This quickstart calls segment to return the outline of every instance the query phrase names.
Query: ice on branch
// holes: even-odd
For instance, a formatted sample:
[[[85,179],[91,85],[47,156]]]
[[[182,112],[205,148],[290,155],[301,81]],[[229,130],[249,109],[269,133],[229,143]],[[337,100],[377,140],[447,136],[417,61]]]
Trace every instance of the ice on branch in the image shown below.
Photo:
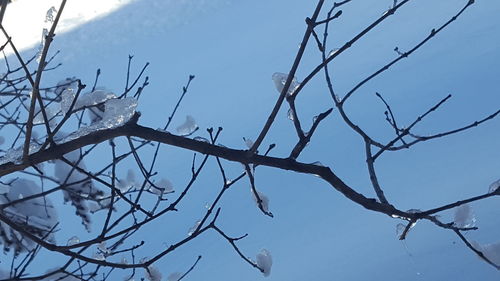
[[[64,90],[68,89],[72,89],[75,91],[77,90],[78,86],[77,78],[75,77],[68,77],[58,82],[54,90],[54,93],[59,96],[60,95],[61,95]]]
[[[55,14],[57,13],[57,9],[53,6],[47,11],[45,21],[47,23],[53,23],[54,21]]]
[[[339,48],[335,48],[333,49],[328,53],[328,57],[330,57],[334,55],[339,51]]]
[[[500,179],[490,184],[488,193],[493,193],[497,191],[500,187]]]
[[[64,113],[68,113],[68,112],[70,109],[74,99],[75,99],[76,95],[75,91],[71,88],[66,88],[68,89],[63,90],[61,94],[61,104],[60,102],[61,111]]]
[[[179,281],[183,274],[179,272],[175,272],[171,274],[170,274],[167,279],[167,281]]]
[[[105,255],[103,253],[99,252],[95,252],[92,257],[94,259],[100,261],[105,261],[106,259]]]
[[[161,281],[162,275],[160,271],[155,267],[151,265],[152,266],[148,266],[146,270],[146,278],[150,281]]]
[[[197,220],[194,225],[190,228],[188,232],[188,236],[192,236],[195,232],[197,228],[198,228],[201,223],[201,220]]]
[[[107,256],[112,252],[107,248],[106,243],[105,241],[102,242],[97,245],[98,252],[99,251],[105,255],[106,256]]]
[[[156,195],[161,196],[164,194],[170,193],[174,192],[174,187],[172,183],[167,179],[162,178],[159,182],[154,184],[156,186],[149,184],[149,191]]]
[[[109,100],[117,98],[115,94],[109,91],[103,89],[99,89],[87,94],[81,96],[78,100],[76,104],[76,109],[93,106],[98,104],[103,103]]]
[[[63,139],[63,143],[64,142],[70,141],[89,134],[97,131],[116,128],[124,125],[134,116],[137,105],[137,100],[133,98],[129,97],[130,98],[118,99],[113,99],[107,100],[104,104],[104,112],[101,120],[95,122],[88,126],[80,128],[80,129],[70,134],[70,135]]]
[[[68,246],[70,246],[80,243],[80,238],[79,240],[78,236],[75,236],[71,237],[69,240],[68,238],[67,245]]]
[[[104,103],[109,100],[118,98],[115,94],[109,91],[103,89],[99,89],[89,93],[81,95],[75,103],[73,109],[74,110],[78,110],[87,107],[91,107],[100,104]],[[61,108],[64,112],[68,112],[72,103],[76,96],[77,87],[68,87],[61,92]],[[102,118],[102,114],[96,114],[96,110],[91,110],[96,115],[98,115],[99,119]],[[91,120],[96,119],[95,116],[91,116]]]
[[[461,228],[474,227],[475,225],[476,219],[474,215],[471,207],[467,204],[462,205],[455,208],[454,219],[454,226]]]
[[[267,213],[269,212],[269,198],[261,192],[260,192],[256,190],[257,194],[257,196],[255,196],[255,194],[251,188],[251,192],[253,196],[254,201],[255,201],[257,206],[260,207],[259,204],[259,198],[260,198],[263,211]],[[258,199],[257,197],[258,195]]]
[[[124,179],[118,179],[117,188],[123,193],[128,191],[132,189],[133,187],[138,185],[138,184],[135,179],[135,174],[133,170],[131,169],[129,169],[127,173],[127,177]]]
[[[406,230],[406,225],[402,224],[403,223],[398,223],[396,226],[396,235],[397,237],[401,237],[401,236],[404,232],[405,228]]]
[[[278,92],[280,93],[282,92],[288,77],[288,74],[276,72],[272,75],[272,79]],[[293,95],[296,89],[300,84],[294,76],[288,89],[287,94],[288,95]]]
[[[88,176],[78,171],[76,167],[83,170],[87,170],[85,164],[80,158],[80,155],[78,151],[73,151],[63,156],[74,165],[69,165],[61,160],[55,160],[54,175],[63,188],[64,200],[71,203],[75,208],[76,214],[81,217],[82,223],[89,232],[91,223],[90,210],[86,202],[90,199],[96,200],[103,195],[103,192],[95,187]]]
[[[49,30],[47,28],[43,28],[42,32],[42,36],[40,45],[39,46],[36,58],[37,63],[41,63],[40,62],[42,56],[43,50],[45,46],[46,42],[46,38],[49,34]]]
[[[104,89],[99,89],[92,92],[81,95],[75,103],[72,110],[80,110],[84,108],[88,108],[88,113],[91,123],[94,123],[103,119],[105,110],[105,104],[108,100],[117,99],[117,96],[112,92],[108,91]],[[72,103],[76,96],[77,87],[71,87],[64,89],[61,94],[62,99],[61,102],[61,108],[63,112],[67,113],[69,110]]]
[[[272,264],[272,258],[270,252],[266,249],[262,249],[260,253],[257,254],[256,259],[256,263],[259,268],[263,271],[263,275],[267,277],[268,276],[270,275]]]
[[[186,136],[190,135],[195,132],[198,128],[197,124],[196,124],[195,120],[192,116],[188,115],[187,114],[185,122],[176,128],[177,133],[182,136]]]
[[[289,110],[287,112],[287,117],[289,120],[294,121],[294,116],[293,111],[290,107]]]
[[[14,223],[21,227],[26,231],[42,239],[52,242],[54,242],[54,228],[58,221],[58,217],[55,208],[49,199],[43,196],[39,196],[28,200],[22,201],[4,208],[0,212],[4,216]],[[0,222],[0,243],[4,245],[4,251],[7,252],[13,248],[15,256],[22,252],[32,250],[38,245],[12,228],[4,220]],[[0,195],[0,204],[7,204],[14,201],[34,195],[39,194],[42,190],[35,182],[25,179],[18,179],[10,183],[10,188],[8,193]]]
[[[4,155],[0,158],[0,165],[3,164],[11,162],[16,164],[20,164],[22,161],[23,152],[23,148],[22,147],[18,147],[16,148],[12,148],[6,151]],[[28,154],[32,154],[38,152],[41,146],[33,140],[32,139],[29,146],[29,150]]]
[[[484,254],[486,258],[487,258],[492,262],[497,265],[500,265],[500,241],[495,243],[488,244],[484,244],[482,245],[474,241],[473,240],[471,244],[472,244],[474,248]]]
[[[203,142],[208,143],[210,143],[210,141],[206,138],[198,136],[197,136],[193,138],[194,140]]]
[[[252,148],[254,144],[253,140],[252,140],[248,138],[243,137],[244,142],[248,149],[251,149]]]
[[[49,106],[51,107],[45,107],[45,111],[47,118],[49,121],[49,126],[52,128],[56,126],[55,117],[59,114],[60,110],[58,107],[54,106]],[[33,124],[35,125],[40,124],[44,124],[45,119],[44,121],[43,115],[41,111],[38,106],[38,102],[36,105],[37,105],[35,109],[35,115],[33,120]]]
[[[134,114],[137,106],[137,100],[133,98],[129,97],[130,98],[118,99],[110,99],[105,102],[105,109],[104,113],[103,118],[100,125],[107,129],[118,127],[124,124],[130,120]]]

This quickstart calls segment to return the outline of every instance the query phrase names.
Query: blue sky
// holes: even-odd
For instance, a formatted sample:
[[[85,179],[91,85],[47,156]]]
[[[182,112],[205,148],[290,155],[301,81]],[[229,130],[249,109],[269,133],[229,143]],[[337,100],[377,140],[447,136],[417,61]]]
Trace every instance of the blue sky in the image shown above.
[[[134,72],[138,72],[145,62],[151,63],[147,73],[151,81],[140,101],[141,124],[155,128],[163,126],[188,76],[197,75],[174,123],[179,125],[187,114],[194,116],[204,136],[204,128],[222,126],[224,130],[220,142],[229,147],[245,148],[241,137],[256,138],[278,95],[271,79],[273,72],[288,72],[305,29],[304,18],[312,14],[315,4],[310,1],[224,1],[171,1],[152,0],[134,2],[103,18],[88,23],[75,30],[56,37],[52,50],[62,50],[58,58],[64,66],[46,75],[46,85],[74,75],[91,86],[97,67],[103,70],[99,85],[119,93],[124,87],[127,55],[134,54]],[[396,239],[396,220],[366,210],[348,200],[317,178],[268,168],[258,168],[256,174],[257,186],[271,199],[270,208],[276,217],[271,219],[261,214],[254,204],[246,179],[229,191],[222,201],[221,227],[234,236],[250,233],[239,245],[246,255],[253,257],[263,248],[271,250],[274,262],[270,280],[497,280],[500,273],[473,255],[454,234],[424,222],[418,223],[404,243]],[[493,1],[476,1],[457,21],[416,53],[360,89],[347,106],[348,114],[369,132],[384,140],[392,138],[391,130],[384,120],[384,107],[373,93],[379,92],[390,102],[401,124],[408,123],[448,94],[454,95],[451,101],[417,127],[417,133],[428,134],[455,128],[481,118],[497,110],[500,104],[498,81],[500,63],[500,29],[498,22],[500,3]],[[385,155],[377,165],[377,171],[390,201],[401,209],[426,209],[486,192],[489,184],[500,177],[500,123],[498,119],[464,133],[418,145],[410,150]],[[370,33],[339,58],[331,67],[337,92],[344,93],[360,80],[396,56],[393,48],[408,49],[449,18],[465,4],[464,0],[435,1],[421,0],[410,4]],[[363,142],[345,126],[335,111],[321,126],[299,160],[306,162],[321,161],[357,190],[373,197],[364,160]],[[242,261],[227,243],[214,233],[208,233],[157,264],[164,274],[187,269],[199,254],[203,255],[201,262],[186,280],[259,280],[266,278]],[[186,233],[221,185],[215,161],[211,161],[181,213],[166,217],[162,223],[144,230],[140,239],[151,241],[139,255],[172,242]],[[344,7],[341,19],[333,24],[330,31],[330,48],[338,47],[382,14],[394,1],[357,1]],[[497,197],[473,205],[480,229],[466,236],[483,243],[497,242],[500,235],[500,211]],[[314,115],[333,106],[321,74],[306,87],[298,100],[299,113],[308,125]],[[164,147],[160,161],[161,172],[177,186],[183,186],[191,159],[191,153]],[[263,144],[277,143],[274,156],[285,157],[295,143],[294,129],[283,108]],[[320,55],[311,41],[297,75],[299,82],[320,62]],[[240,164],[224,163],[233,178],[241,173]],[[98,165],[102,159],[97,158],[86,166]],[[452,212],[446,212],[442,217],[452,219]],[[116,281],[127,273],[116,273]]]

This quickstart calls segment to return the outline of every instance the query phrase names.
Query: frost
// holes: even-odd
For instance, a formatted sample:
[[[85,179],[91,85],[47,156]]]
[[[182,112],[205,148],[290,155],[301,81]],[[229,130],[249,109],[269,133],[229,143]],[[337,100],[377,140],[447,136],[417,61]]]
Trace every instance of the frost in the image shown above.
[[[47,11],[45,21],[46,23],[49,22],[51,23],[54,22],[54,14],[58,12],[57,11],[55,7],[53,6]]]
[[[487,244],[480,245],[478,242],[472,241],[471,245],[473,245],[475,249],[481,252],[492,262],[497,265],[500,265],[500,241],[495,243]]]
[[[151,281],[160,281],[162,277],[162,276],[161,272],[155,267],[151,265],[152,266],[148,266],[148,267],[146,270],[146,278]]]
[[[268,212],[269,212],[269,198],[265,195],[262,193],[256,190],[257,194],[261,201],[263,211]],[[255,195],[252,189],[251,190],[253,197],[253,198],[259,208],[259,204],[258,199]]]
[[[254,144],[253,140],[252,140],[248,138],[243,137],[244,142],[248,149],[251,149],[252,148]]]
[[[129,264],[129,263],[126,257],[122,257],[120,263],[123,264]]]
[[[48,241],[53,242],[54,240],[53,228],[58,223],[58,219],[56,211],[50,200],[45,197],[37,197],[32,199],[26,200],[4,208],[1,213],[22,228],[34,235]],[[0,222],[0,243],[4,245],[4,251],[8,252],[12,246],[16,255],[23,251],[29,251],[35,248],[35,243],[18,232],[10,228],[10,226],[3,222]],[[8,192],[0,196],[0,205],[8,203],[19,199],[21,197],[27,197],[41,192],[41,188],[33,181],[25,179],[17,179],[10,184],[10,188]]]
[[[171,274],[170,274],[167,279],[167,281],[179,281],[183,274],[179,272],[175,272]]]
[[[494,192],[498,191],[498,190],[500,187],[500,179],[490,184],[488,192],[490,193],[494,193]]]
[[[187,114],[185,122],[176,128],[177,133],[182,136],[187,136],[191,134],[197,130],[199,128],[198,127],[193,117]]]
[[[263,275],[266,276],[266,277],[270,275],[270,273],[272,265],[272,259],[271,255],[269,251],[265,249],[262,249],[260,253],[257,254],[256,259],[257,266],[263,271]]]
[[[280,93],[282,92],[285,84],[288,77],[288,74],[276,72],[272,76],[272,80],[274,81],[276,89]],[[294,77],[291,82],[290,86],[287,92],[287,95],[292,95],[296,89],[300,84],[295,77]]]
[[[198,227],[201,223],[201,220],[197,220],[195,224],[190,228],[188,232],[188,236],[192,236]]]
[[[469,204],[464,204],[455,208],[454,219],[454,226],[461,228],[474,227],[475,225],[476,219],[473,213],[472,209]]]

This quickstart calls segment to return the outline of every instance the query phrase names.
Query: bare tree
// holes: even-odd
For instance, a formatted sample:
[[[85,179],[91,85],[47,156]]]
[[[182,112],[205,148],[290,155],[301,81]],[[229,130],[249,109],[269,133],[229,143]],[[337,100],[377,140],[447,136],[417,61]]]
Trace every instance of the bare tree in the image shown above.
[[[323,0],[319,0],[311,16],[306,19],[306,27],[300,47],[288,73],[274,73],[273,79],[280,94],[264,125],[255,140],[244,139],[249,149],[243,150],[222,146],[218,141],[222,128],[199,129],[193,117],[187,115],[185,123],[172,130],[172,122],[194,78],[190,74],[162,129],[154,129],[140,124],[140,113],[135,109],[149,82],[145,74],[147,63],[135,78],[130,75],[131,55],[129,59],[125,90],[119,95],[96,87],[100,74],[99,69],[91,87],[76,78],[69,78],[52,87],[43,86],[43,73],[58,67],[49,51],[56,27],[67,1],[63,0],[60,7],[48,10],[47,21],[52,25],[46,31],[39,53],[28,59],[21,57],[8,31],[1,27],[5,40],[1,48],[13,48],[17,61],[13,63],[4,58],[6,70],[0,81],[0,141],[4,148],[0,162],[0,240],[6,256],[11,255],[10,272],[0,272],[0,278],[20,280],[112,280],[116,269],[124,269],[131,278],[144,275],[150,280],[160,280],[162,275],[154,263],[208,232],[217,233],[245,263],[266,275],[270,273],[272,262],[270,251],[263,249],[253,261],[237,243],[247,236],[228,233],[219,223],[220,215],[224,210],[221,200],[234,185],[246,181],[261,213],[272,218],[268,197],[259,189],[256,179],[260,165],[318,177],[348,200],[370,211],[386,215],[399,221],[399,239],[403,240],[418,221],[427,221],[458,236],[466,248],[499,270],[498,245],[480,245],[468,240],[463,233],[479,229],[474,224],[469,203],[500,195],[500,180],[492,183],[488,192],[426,210],[403,210],[384,193],[384,185],[378,181],[376,163],[383,155],[409,149],[418,144],[436,140],[474,128],[497,117],[500,111],[488,112],[467,124],[430,135],[420,135],[413,129],[450,99],[451,95],[443,97],[407,124],[401,123],[383,94],[375,93],[385,108],[385,118],[394,133],[384,139],[371,135],[368,129],[358,126],[345,106],[362,86],[429,43],[462,15],[473,4],[473,0],[464,1],[463,7],[407,50],[394,49],[396,56],[346,92],[336,92],[329,70],[339,56],[407,4],[410,0],[397,1],[383,14],[349,40],[330,52],[328,32],[331,23],[342,19],[342,6],[349,4],[350,0],[335,2],[328,7]],[[335,114],[363,141],[368,175],[377,198],[366,196],[337,176],[333,169],[318,162],[306,163],[300,161],[301,154],[312,141],[316,131],[322,129],[323,121]],[[220,176],[219,189],[195,224],[183,237],[153,252],[146,258],[135,256],[147,241],[142,231],[150,225],[164,225],[169,213],[180,213],[201,173],[205,170],[211,158]],[[314,77],[321,77],[326,84],[332,103],[316,116],[309,127],[299,114],[297,98]],[[157,160],[162,157],[161,146],[167,146],[192,152],[184,186],[175,188],[163,177]],[[292,121],[297,137],[295,145],[286,155],[273,155],[274,144],[262,146],[285,101],[289,106],[288,117]],[[76,234],[67,241],[56,243],[59,232],[68,231],[64,221],[58,221],[59,205],[56,201],[60,193],[70,205],[88,233]],[[300,83],[295,76],[307,47],[316,49],[322,58],[315,67]],[[45,272],[32,272],[31,268],[44,261],[42,253],[62,257],[60,266]],[[181,280],[194,269],[201,257],[193,257],[193,265],[184,272],[170,275],[168,280]],[[100,166],[87,167],[88,158],[104,156],[109,160]],[[455,220],[443,221],[439,213],[455,209]],[[226,171],[229,164],[242,168],[239,174]],[[2,15],[8,5],[3,0]],[[47,170],[47,165],[53,166],[55,171]]]

